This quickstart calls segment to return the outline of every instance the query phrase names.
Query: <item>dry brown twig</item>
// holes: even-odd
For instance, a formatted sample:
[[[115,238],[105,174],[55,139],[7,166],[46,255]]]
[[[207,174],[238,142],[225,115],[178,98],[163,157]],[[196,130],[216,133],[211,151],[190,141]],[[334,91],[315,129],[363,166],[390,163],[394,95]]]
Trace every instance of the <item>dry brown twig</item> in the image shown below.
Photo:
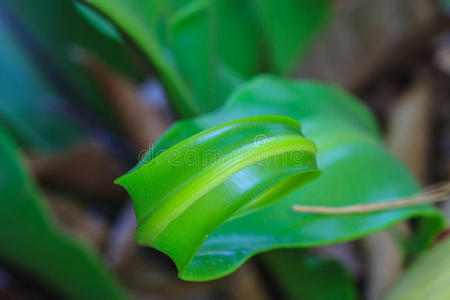
[[[296,212],[305,213],[330,214],[331,215],[354,214],[362,214],[383,211],[428,204],[447,201],[450,199],[450,182],[444,182],[442,183],[434,184],[422,190],[422,192],[416,195],[409,197],[392,199],[389,201],[365,204],[361,204],[339,207],[317,206],[293,205],[292,209]]]

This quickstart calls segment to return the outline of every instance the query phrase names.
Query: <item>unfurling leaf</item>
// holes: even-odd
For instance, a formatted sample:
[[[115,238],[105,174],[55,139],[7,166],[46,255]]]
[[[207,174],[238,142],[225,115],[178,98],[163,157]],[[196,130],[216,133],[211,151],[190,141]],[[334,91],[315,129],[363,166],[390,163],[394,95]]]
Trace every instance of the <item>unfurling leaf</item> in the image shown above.
[[[167,254],[174,260],[181,273],[190,262],[197,251],[211,232],[228,219],[236,218],[272,203],[318,176],[320,172],[316,167],[315,157],[316,147],[300,133],[300,124],[291,118],[282,116],[257,116],[230,122],[199,133],[168,149],[149,162],[144,161],[136,168],[116,181],[128,189],[133,200],[138,222],[136,237],[140,244],[154,247]]]

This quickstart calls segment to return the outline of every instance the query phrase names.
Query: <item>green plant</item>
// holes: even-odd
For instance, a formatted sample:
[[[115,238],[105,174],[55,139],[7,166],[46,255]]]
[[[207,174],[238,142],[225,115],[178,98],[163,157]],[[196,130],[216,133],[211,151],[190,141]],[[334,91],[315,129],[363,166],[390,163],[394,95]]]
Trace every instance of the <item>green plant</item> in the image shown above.
[[[107,269],[90,250],[56,227],[22,161],[18,150],[9,134],[26,150],[57,151],[74,144],[83,137],[99,131],[112,136],[121,132],[103,96],[82,69],[68,60],[67,55],[74,44],[81,45],[131,77],[142,77],[127,54],[134,45],[154,68],[166,91],[175,114],[180,118],[156,143],[136,167],[117,180],[131,194],[138,222],[137,241],[142,245],[154,247],[170,256],[177,265],[181,279],[196,281],[216,279],[229,274],[254,255],[279,248],[306,248],[357,239],[408,218],[419,217],[417,232],[409,250],[416,251],[428,247],[442,226],[442,217],[439,211],[428,205],[357,215],[327,215],[297,213],[292,208],[294,204],[332,206],[379,202],[418,193],[419,185],[406,168],[385,149],[378,126],[369,110],[357,99],[335,86],[311,81],[295,81],[286,78],[301,62],[308,45],[332,15],[333,3],[329,0],[255,0],[251,1],[223,0],[170,0],[166,1],[114,0],[45,1],[35,9],[25,0],[4,0],[0,2],[11,15],[1,19],[10,26],[0,27],[0,38],[5,46],[1,48],[0,62],[11,81],[0,81],[0,94],[7,101],[0,103],[0,118],[5,128],[0,133],[1,166],[13,175],[0,182],[1,201],[0,220],[5,238],[0,243],[0,257],[48,282],[74,298],[124,298],[123,292]],[[265,254],[262,259],[293,298],[298,292],[296,285],[307,288],[320,284],[298,273],[309,271],[312,277],[329,283],[340,282],[332,288],[342,299],[355,299],[355,293],[351,278],[339,264],[314,258],[305,251],[290,250]],[[56,103],[62,107],[76,107],[77,116],[51,112],[48,108]],[[78,261],[69,277],[65,275],[65,262]],[[306,293],[311,299],[334,297],[326,291],[322,294]],[[296,262],[283,276],[276,276],[288,261]],[[36,251],[29,254],[27,247],[34,244]],[[27,88],[11,90],[10,85]],[[13,31],[16,27],[23,30],[22,34]],[[24,32],[30,36],[21,41]]]
[[[37,7],[29,10],[29,2],[23,0],[15,1],[5,0],[0,3],[2,11],[0,38],[4,46],[0,51],[0,61],[5,79],[0,81],[0,90],[3,100],[0,104],[0,119],[24,148],[42,151],[55,151],[66,148],[88,135],[91,129],[102,130],[102,128],[117,129],[114,118],[99,89],[88,79],[87,72],[69,60],[71,49],[76,45],[85,47],[94,53],[101,55],[104,60],[131,76],[136,76],[126,52],[126,48],[115,41],[105,37],[80,16],[69,1],[44,1]],[[49,16],[49,12],[59,12]]]

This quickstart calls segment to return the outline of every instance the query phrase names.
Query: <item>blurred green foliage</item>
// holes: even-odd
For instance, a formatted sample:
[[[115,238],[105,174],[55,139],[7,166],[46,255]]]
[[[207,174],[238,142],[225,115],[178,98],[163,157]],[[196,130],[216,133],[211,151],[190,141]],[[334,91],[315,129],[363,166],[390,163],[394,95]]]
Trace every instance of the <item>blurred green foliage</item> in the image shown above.
[[[226,0],[211,1],[207,0],[130,1],[124,0],[80,0],[99,11],[128,36],[142,49],[156,69],[170,96],[172,105],[181,117],[194,116],[218,108],[238,85],[255,74],[268,71],[274,73],[285,74],[298,64],[308,44],[330,17],[332,9],[332,1],[328,0],[311,1],[307,0],[284,0],[278,1],[254,0],[250,1]]]
[[[80,242],[70,235],[59,229],[50,212],[48,205],[35,183],[31,178],[17,147],[11,139],[5,132],[3,127],[0,127],[0,234],[0,258],[5,261],[33,275],[38,279],[51,284],[58,292],[72,299],[126,299],[125,295],[118,283],[105,267],[92,249]]]
[[[271,278],[281,287],[282,291],[288,299],[309,300],[354,300],[358,299],[358,295],[356,285],[353,279],[343,265],[331,259],[319,258],[308,253],[304,250],[292,249],[281,250],[269,252],[262,257],[270,273]]]
[[[74,143],[91,128],[92,119],[96,119],[98,125],[114,129],[118,129],[110,108],[99,89],[85,70],[70,59],[75,47],[82,47],[101,57],[104,61],[132,77],[136,77],[138,72],[130,61],[125,45],[106,37],[86,21],[76,10],[71,1],[57,1],[45,0],[34,6],[30,6],[30,2],[25,0],[1,0],[1,21],[0,37],[5,46],[0,49],[1,70],[2,78],[0,85],[2,101],[0,105],[0,118],[24,147],[39,150],[56,150],[64,148]]]
[[[2,25],[0,31],[0,39],[3,46],[0,50],[0,57],[1,71],[5,78],[0,81],[0,94],[2,98],[0,105],[0,118],[3,124],[7,126],[20,144],[28,148],[46,150],[66,147],[81,137],[84,132],[79,126],[56,112],[58,104],[64,101],[33,64],[23,49],[19,47],[10,32]]]
[[[417,259],[406,271],[394,287],[388,294],[385,299],[388,300],[420,300],[424,299],[431,300],[443,300],[448,299],[450,292],[450,239],[447,239],[438,244],[432,249]]]

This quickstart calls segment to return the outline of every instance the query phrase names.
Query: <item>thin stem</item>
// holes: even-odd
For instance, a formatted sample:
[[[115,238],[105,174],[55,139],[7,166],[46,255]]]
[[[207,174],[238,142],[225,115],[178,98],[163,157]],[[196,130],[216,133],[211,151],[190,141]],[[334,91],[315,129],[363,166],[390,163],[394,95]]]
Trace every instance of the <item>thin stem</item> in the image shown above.
[[[409,197],[392,199],[387,201],[367,204],[361,204],[339,207],[315,206],[293,205],[292,209],[296,212],[305,213],[330,214],[332,215],[349,214],[362,214],[397,209],[399,208],[415,206],[440,202],[447,201],[450,199],[450,182],[445,182],[441,183],[435,184],[426,188],[419,194]]]

